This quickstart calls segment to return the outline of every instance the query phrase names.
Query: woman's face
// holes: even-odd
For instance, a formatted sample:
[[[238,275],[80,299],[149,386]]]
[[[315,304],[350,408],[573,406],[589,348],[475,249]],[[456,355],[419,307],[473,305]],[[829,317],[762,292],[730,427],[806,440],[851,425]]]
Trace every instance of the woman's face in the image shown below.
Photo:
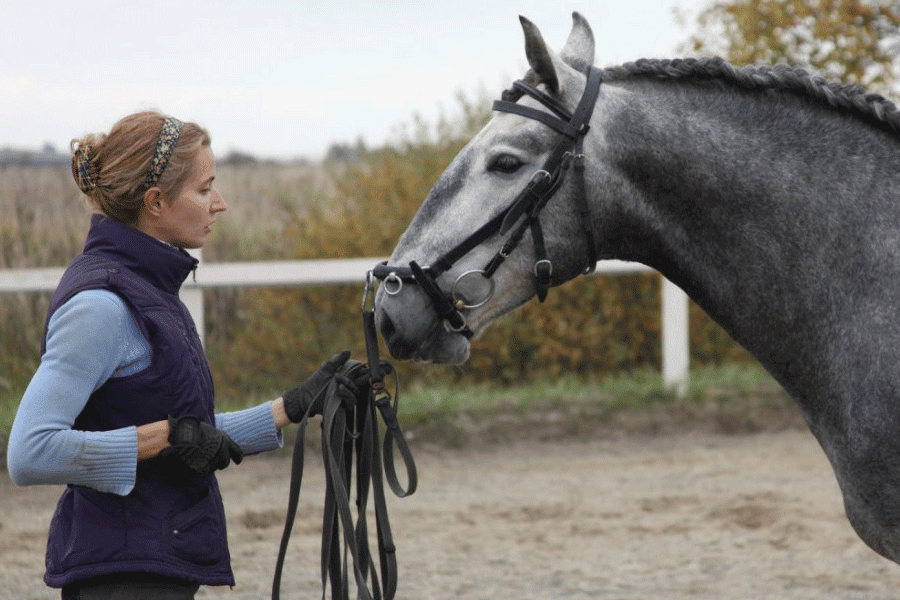
[[[170,202],[163,202],[164,207],[160,215],[156,237],[174,246],[189,249],[195,249],[204,246],[215,222],[217,213],[227,210],[227,206],[223,198],[213,186],[216,173],[215,161],[210,148],[205,146],[199,152],[194,161],[192,173],[183,183],[179,195]]]

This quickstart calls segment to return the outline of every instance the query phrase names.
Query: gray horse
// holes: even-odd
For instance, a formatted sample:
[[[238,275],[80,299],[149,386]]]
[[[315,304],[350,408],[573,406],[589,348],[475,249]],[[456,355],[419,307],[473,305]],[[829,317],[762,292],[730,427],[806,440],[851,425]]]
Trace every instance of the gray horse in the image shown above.
[[[682,288],[759,361],[795,399],[835,470],[849,519],[859,536],[879,554],[900,563],[900,112],[884,98],[782,67],[737,69],[718,59],[692,60],[643,60],[602,71],[602,82],[583,140],[584,175],[571,168],[538,215],[553,286],[580,275],[595,257],[638,261],[654,268]],[[503,110],[460,152],[433,189],[392,254],[376,299],[376,319],[393,356],[455,364],[468,359],[469,342],[498,317],[529,300],[541,288],[536,281],[537,245],[524,242],[486,276],[484,264],[497,254],[517,218],[531,218],[526,211],[509,212],[564,134],[531,116]],[[544,94],[514,94],[506,99],[543,112],[552,100],[571,111],[584,95],[594,58],[594,37],[585,19],[575,12],[572,32],[560,55],[548,50],[536,26],[522,18],[530,69],[524,81]],[[481,224],[499,217],[506,221],[460,252],[451,252]],[[408,264],[433,264],[449,252],[454,256],[430,276],[410,277]],[[441,317],[435,311],[441,299],[426,288],[427,278],[447,300]],[[446,326],[452,315],[466,326]],[[526,242],[537,234],[532,229],[521,234]]]

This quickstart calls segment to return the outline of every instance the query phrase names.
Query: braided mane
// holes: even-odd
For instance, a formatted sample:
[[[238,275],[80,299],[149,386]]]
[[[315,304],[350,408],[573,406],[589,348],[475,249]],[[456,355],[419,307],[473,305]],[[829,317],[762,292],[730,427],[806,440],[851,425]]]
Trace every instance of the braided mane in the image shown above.
[[[608,67],[603,70],[604,81],[614,81],[637,77],[661,79],[673,79],[714,80],[729,82],[748,89],[766,89],[783,90],[818,99],[832,106],[849,112],[896,135],[900,135],[900,112],[894,104],[879,94],[867,92],[856,86],[847,86],[827,81],[820,77],[812,76],[803,70],[780,65],[772,67],[762,66],[738,68],[717,57],[693,59],[642,59],[615,67]]]

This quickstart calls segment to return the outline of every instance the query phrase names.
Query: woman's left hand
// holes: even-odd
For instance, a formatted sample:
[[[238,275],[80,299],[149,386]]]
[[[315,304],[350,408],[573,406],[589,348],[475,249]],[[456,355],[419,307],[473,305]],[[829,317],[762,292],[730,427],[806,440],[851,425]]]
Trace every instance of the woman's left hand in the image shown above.
[[[225,469],[232,461],[237,465],[243,460],[243,453],[239,445],[223,432],[191,415],[176,418],[169,416],[169,445],[158,454],[159,459],[168,460],[185,475],[196,477],[208,476],[216,470]]]

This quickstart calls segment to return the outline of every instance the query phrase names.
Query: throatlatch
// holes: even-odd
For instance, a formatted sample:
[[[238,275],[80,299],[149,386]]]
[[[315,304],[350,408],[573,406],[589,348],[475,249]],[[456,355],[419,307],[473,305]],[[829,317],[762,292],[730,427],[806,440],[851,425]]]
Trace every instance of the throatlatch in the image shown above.
[[[374,268],[374,276],[383,282],[387,295],[398,294],[404,283],[417,283],[430,300],[446,329],[469,338],[473,335],[462,311],[483,305],[492,297],[494,286],[492,277],[498,268],[520,243],[526,231],[531,231],[535,254],[534,273],[537,297],[543,303],[553,280],[553,264],[548,257],[539,217],[541,211],[562,184],[565,172],[572,166],[578,175],[576,195],[589,258],[585,273],[592,271],[598,260],[590,211],[585,194],[583,142],[602,82],[601,70],[590,66],[584,93],[573,114],[559,101],[524,81],[514,82],[512,91],[504,93],[503,99],[494,102],[493,110],[512,113],[537,120],[558,132],[561,138],[540,170],[536,171],[524,189],[505,210],[489,221],[455,247],[429,265],[421,266],[414,260],[407,266],[396,266],[383,263]],[[449,293],[442,291],[436,280],[464,256],[495,234],[508,236],[500,250],[481,270],[470,270],[458,276]],[[479,274],[490,282],[488,296],[475,302],[459,296],[457,290],[461,280]],[[515,103],[524,95],[528,95],[550,110],[553,114]]]

